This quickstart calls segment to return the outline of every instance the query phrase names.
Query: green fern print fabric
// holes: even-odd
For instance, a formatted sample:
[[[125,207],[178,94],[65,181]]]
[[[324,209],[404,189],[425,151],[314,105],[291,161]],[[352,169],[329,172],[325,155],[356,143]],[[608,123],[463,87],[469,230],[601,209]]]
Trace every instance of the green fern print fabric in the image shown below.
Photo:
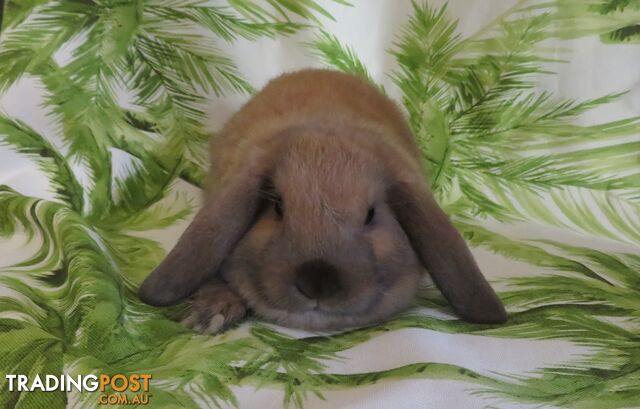
[[[6,375],[70,375],[150,374],[148,408],[640,408],[640,2],[636,0],[451,0],[447,1],[202,0],[5,0],[0,39],[0,408],[92,408],[102,406],[99,391],[13,390]],[[141,304],[135,293],[140,284],[176,241],[197,208],[206,171],[208,142],[229,116],[271,77],[304,67],[327,67],[360,75],[380,87],[403,108],[425,158],[425,172],[440,203],[471,246],[479,264],[509,310],[509,322],[497,327],[460,322],[426,276],[413,307],[380,326],[337,333],[310,333],[271,325],[253,318],[223,334],[204,337],[178,324],[184,306],[156,308]],[[123,401],[107,407],[131,407]]]

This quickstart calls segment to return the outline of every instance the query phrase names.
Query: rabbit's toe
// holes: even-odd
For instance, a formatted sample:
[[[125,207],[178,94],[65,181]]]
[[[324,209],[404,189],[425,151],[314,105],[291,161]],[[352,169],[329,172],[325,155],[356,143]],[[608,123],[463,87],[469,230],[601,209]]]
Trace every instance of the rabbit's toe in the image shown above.
[[[183,325],[194,330],[204,334],[215,334],[224,331],[230,326],[240,321],[246,314],[246,308],[242,299],[236,294],[223,282],[207,284],[198,290],[191,300],[189,308],[185,317],[182,321]]]

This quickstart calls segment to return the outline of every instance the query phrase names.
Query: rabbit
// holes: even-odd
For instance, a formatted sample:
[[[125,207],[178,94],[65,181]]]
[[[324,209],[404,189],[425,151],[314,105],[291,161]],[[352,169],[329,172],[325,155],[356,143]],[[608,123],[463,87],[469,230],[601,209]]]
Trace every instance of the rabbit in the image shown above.
[[[508,319],[504,307],[480,271],[464,241],[434,199],[424,176],[420,152],[400,109],[377,88],[359,77],[330,70],[308,69],[282,75],[269,83],[232,117],[211,144],[211,166],[202,207],[168,256],[145,280],[139,290],[139,299],[153,306],[168,306],[192,297],[184,324],[203,333],[217,333],[242,320],[248,307],[259,317],[280,325],[311,330],[337,330],[376,324],[405,309],[417,291],[419,280],[425,269],[459,316],[469,322],[499,324]]]

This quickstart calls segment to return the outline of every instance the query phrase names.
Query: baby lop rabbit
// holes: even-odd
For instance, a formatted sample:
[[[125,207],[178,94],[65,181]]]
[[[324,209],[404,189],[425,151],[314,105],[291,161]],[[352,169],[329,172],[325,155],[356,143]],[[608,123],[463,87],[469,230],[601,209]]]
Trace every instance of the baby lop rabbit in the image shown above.
[[[415,294],[421,273],[426,269],[459,316],[468,321],[480,323],[502,323],[507,319],[504,307],[479,270],[465,242],[436,203],[423,176],[420,154],[408,125],[396,105],[373,86],[356,77],[327,70],[305,70],[281,76],[271,82],[234,115],[212,143],[210,177],[203,206],[167,257],[142,285],[138,294],[143,301],[154,306],[167,306],[193,296],[185,324],[204,332],[215,333],[244,317],[246,305],[262,318],[282,325],[317,330],[343,328],[377,323],[405,308]]]

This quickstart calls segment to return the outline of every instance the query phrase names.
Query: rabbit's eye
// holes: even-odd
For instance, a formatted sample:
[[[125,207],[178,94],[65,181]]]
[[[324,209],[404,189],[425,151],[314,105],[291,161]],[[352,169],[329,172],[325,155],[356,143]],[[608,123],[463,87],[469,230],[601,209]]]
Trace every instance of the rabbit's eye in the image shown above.
[[[374,207],[370,207],[367,213],[365,221],[365,225],[370,225],[373,220],[375,216],[375,209]]]
[[[274,209],[279,219],[282,219],[283,215],[283,210],[282,203],[280,200],[276,200],[274,204]]]

